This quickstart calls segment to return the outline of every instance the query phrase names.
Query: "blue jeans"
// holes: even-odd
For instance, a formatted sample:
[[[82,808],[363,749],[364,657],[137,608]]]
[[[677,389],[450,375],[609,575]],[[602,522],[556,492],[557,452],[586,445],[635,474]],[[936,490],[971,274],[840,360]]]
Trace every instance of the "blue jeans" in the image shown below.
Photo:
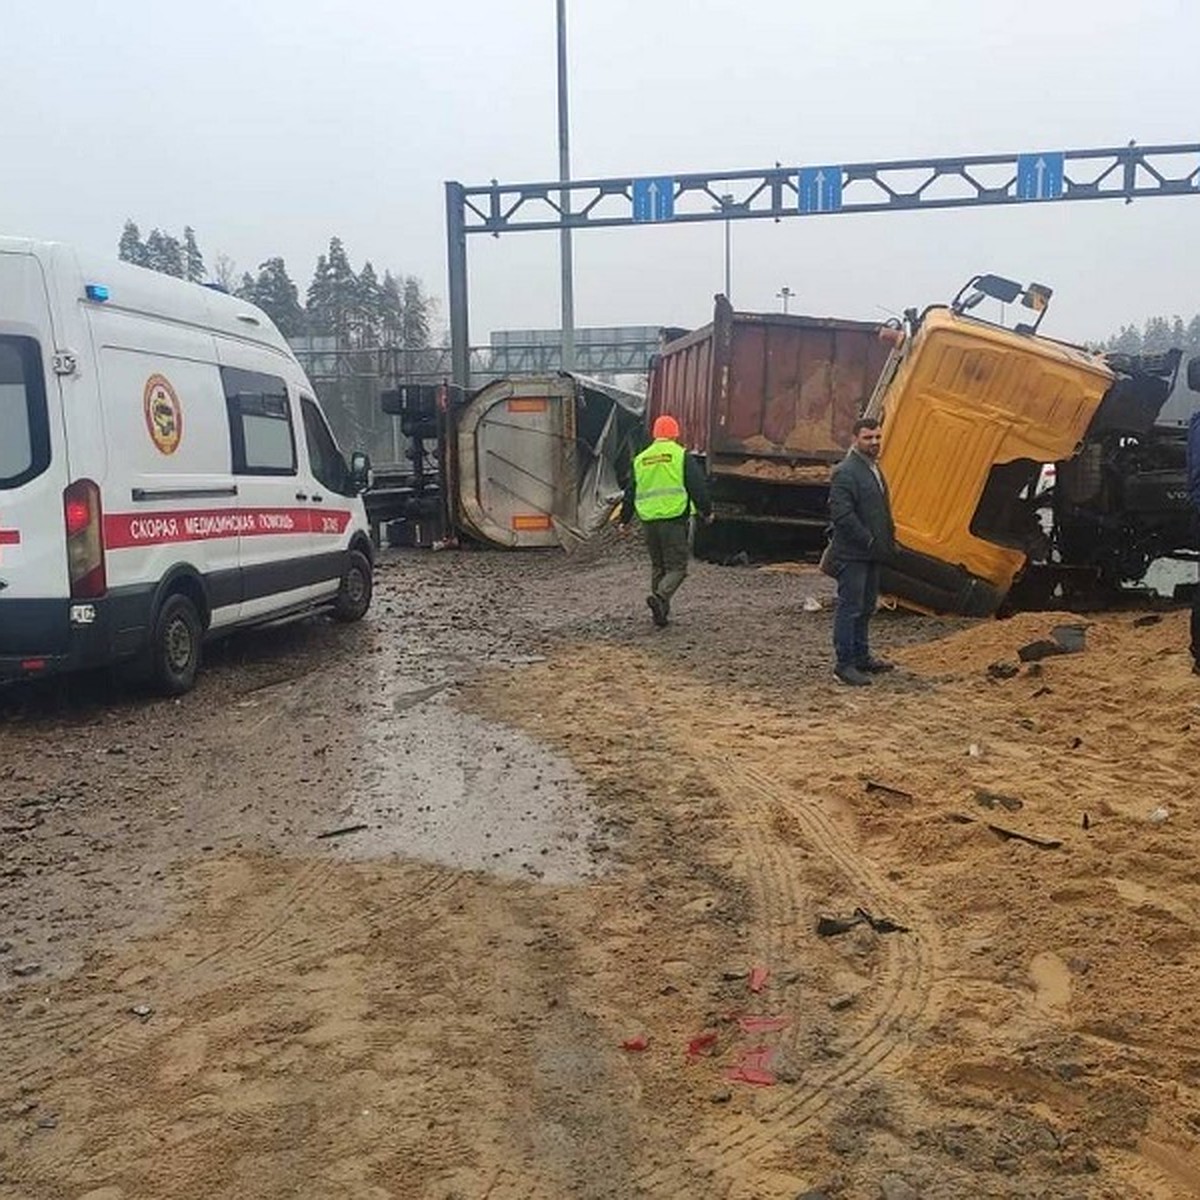
[[[838,667],[861,666],[870,658],[868,626],[878,599],[879,591],[880,565],[876,562],[850,560],[839,563],[837,571],[837,599],[833,630],[834,647]]]

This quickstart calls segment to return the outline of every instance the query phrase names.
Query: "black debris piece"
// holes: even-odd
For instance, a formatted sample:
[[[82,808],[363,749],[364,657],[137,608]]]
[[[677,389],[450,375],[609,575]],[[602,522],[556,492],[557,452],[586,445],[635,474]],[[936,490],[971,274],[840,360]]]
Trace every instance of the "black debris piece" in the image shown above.
[[[330,830],[316,834],[317,839],[330,839],[348,835],[367,830],[370,825],[361,823]]]
[[[1066,653],[1062,646],[1056,641],[1049,639],[1041,639],[1028,643],[1018,649],[1018,656],[1022,662],[1036,662],[1045,658]]]
[[[1059,849],[1062,845],[1061,840],[1046,838],[1036,835],[1021,832],[989,822],[985,821],[984,826],[990,831],[1004,840],[1017,840],[1034,846],[1040,849]],[[957,812],[946,813],[948,819],[958,824],[971,824],[976,822],[977,818],[968,814]]]
[[[1087,626],[1082,624],[1067,624],[1056,626],[1052,631],[1052,638],[1062,649],[1066,653],[1080,653],[1086,648],[1086,634]]]
[[[862,924],[867,924],[877,933],[909,932],[908,928],[886,917],[876,917],[864,908],[859,907],[854,910],[854,914],[850,918],[820,917],[817,924],[817,932],[819,936],[828,937],[841,935]]]
[[[908,792],[879,782],[871,779],[866,779],[864,783],[866,793],[881,793],[888,797],[907,800],[913,800],[913,795]]]
[[[1011,812],[1018,811],[1023,808],[1023,801],[1019,798],[982,789],[975,789],[974,796],[976,803],[985,808],[993,810],[999,807]]]

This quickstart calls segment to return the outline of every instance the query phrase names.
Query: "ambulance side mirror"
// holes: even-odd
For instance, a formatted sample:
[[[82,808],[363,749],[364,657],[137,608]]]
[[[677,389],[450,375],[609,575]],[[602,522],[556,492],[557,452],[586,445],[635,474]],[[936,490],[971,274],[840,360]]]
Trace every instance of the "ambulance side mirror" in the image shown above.
[[[371,484],[371,465],[368,455],[360,451],[354,451],[351,456],[350,469],[349,473],[351,486],[355,494],[360,494],[368,490]]]

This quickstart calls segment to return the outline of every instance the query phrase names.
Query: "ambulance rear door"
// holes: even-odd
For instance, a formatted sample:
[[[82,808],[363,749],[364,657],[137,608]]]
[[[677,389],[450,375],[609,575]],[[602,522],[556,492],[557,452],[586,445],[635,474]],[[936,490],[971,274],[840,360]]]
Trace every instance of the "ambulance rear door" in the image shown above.
[[[63,494],[69,475],[60,391],[54,363],[55,341],[51,310],[42,265],[32,252],[0,250],[0,658],[63,654],[69,646],[69,587]]]

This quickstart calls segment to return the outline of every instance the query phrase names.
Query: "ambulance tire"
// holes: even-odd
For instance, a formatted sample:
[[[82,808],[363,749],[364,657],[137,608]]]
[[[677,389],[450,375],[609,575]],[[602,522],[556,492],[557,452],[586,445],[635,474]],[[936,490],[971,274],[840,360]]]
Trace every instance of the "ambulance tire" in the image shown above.
[[[350,549],[347,564],[334,605],[333,615],[336,620],[347,623],[360,620],[369,609],[373,592],[373,574],[370,560],[361,550]]]
[[[149,649],[149,681],[156,690],[167,695],[181,695],[192,688],[200,664],[203,633],[201,618],[193,601],[186,595],[176,592],[168,596],[160,608],[154,624],[151,645]]]

